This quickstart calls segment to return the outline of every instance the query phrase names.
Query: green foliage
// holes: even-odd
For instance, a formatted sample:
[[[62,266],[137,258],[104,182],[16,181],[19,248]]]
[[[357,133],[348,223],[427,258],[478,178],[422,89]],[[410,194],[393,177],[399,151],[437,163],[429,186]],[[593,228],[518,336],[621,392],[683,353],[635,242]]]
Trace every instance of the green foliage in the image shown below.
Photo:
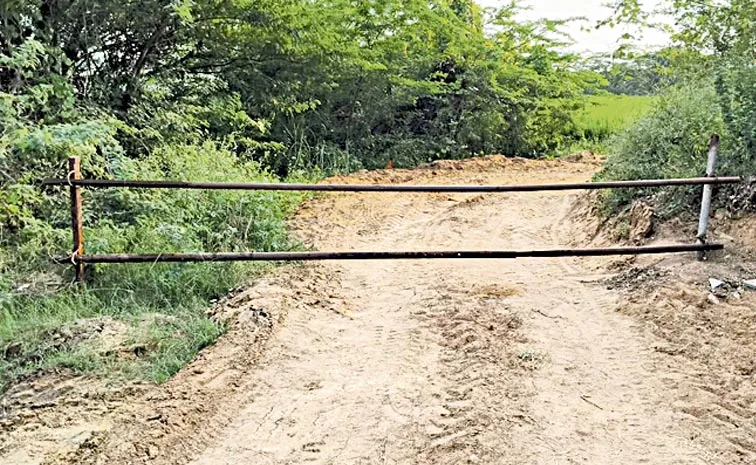
[[[236,151],[272,167],[279,174],[319,166],[327,171],[382,166],[391,159],[398,165],[410,166],[436,158],[458,158],[486,152],[530,156],[548,153],[568,141],[562,134],[576,100],[595,80],[585,72],[574,72],[574,57],[557,53],[560,22],[514,20],[520,8],[515,1],[495,12],[485,12],[470,0],[445,0],[440,2],[385,0],[349,0],[298,2],[288,0],[160,2],[106,2],[91,0],[48,2],[34,1],[6,6],[5,40],[0,47],[9,54],[31,36],[47,44],[63,44],[60,50],[47,49],[59,66],[46,65],[42,69],[71,77],[77,95],[116,112],[134,131],[132,140],[119,139],[128,153],[145,152],[173,137],[233,139]]]
[[[600,177],[604,179],[632,179],[654,177],[680,177],[702,175],[706,162],[706,146],[711,134],[718,133],[722,136],[717,172],[724,175],[752,175],[756,156],[756,10],[753,0],[732,0],[717,3],[686,0],[672,0],[662,4],[674,7],[668,13],[676,18],[679,27],[673,36],[679,45],[668,51],[672,57],[674,80],[680,84],[668,90],[658,106],[645,118],[613,140],[609,162]],[[680,213],[694,201],[696,189],[663,190],[657,197],[658,206],[664,214]],[[615,1],[616,20],[647,24],[652,16],[643,10],[639,2],[632,0]],[[642,191],[613,192],[607,198],[607,208],[614,210],[626,204],[635,197],[650,194]],[[731,188],[717,189],[719,202],[733,193]]]
[[[615,138],[612,142],[612,146],[602,178],[609,180],[650,178],[655,177],[685,177],[700,174],[702,167],[706,166],[706,150],[711,134],[721,132],[723,128],[722,116],[716,110],[716,93],[712,85],[702,85],[672,89],[664,95],[657,97],[657,103],[645,118],[641,119]],[[664,171],[658,172],[662,166]]]
[[[40,272],[46,269],[40,250],[59,253],[67,249],[70,239],[66,220],[58,224],[47,224],[45,230],[32,236],[30,232],[13,244],[7,244],[7,251],[26,265],[13,267],[12,271],[18,274],[16,289],[7,289],[0,297],[0,348],[14,341],[25,341],[21,356],[3,363],[8,377],[56,364],[89,371],[115,371],[160,381],[176,371],[200,349],[211,342],[222,330],[203,316],[208,300],[221,296],[231,288],[260,273],[264,267],[240,263],[121,265],[102,265],[94,268],[87,291],[65,290],[49,294],[42,291],[49,286],[59,286],[58,279]],[[165,190],[104,190],[85,192],[87,249],[89,253],[281,250],[292,246],[286,236],[283,221],[301,199],[300,194],[260,192]],[[231,151],[207,141],[204,145],[165,146],[145,160],[119,159],[109,165],[109,171],[120,177],[144,179],[216,180],[273,182],[276,178],[264,173],[255,162],[240,162]],[[47,332],[83,319],[104,316],[121,319],[137,326],[134,336],[150,349],[133,364],[109,363],[107,359],[73,347],[62,348],[50,343],[45,336]],[[143,314],[173,315],[168,324],[149,329],[139,326]],[[66,200],[60,192],[49,197]]]
[[[603,179],[636,179],[660,177],[686,177],[702,175],[706,162],[707,143],[711,134],[717,133],[723,135],[717,169],[723,175],[752,175],[756,154],[756,86],[756,67],[738,58],[721,61],[726,65],[716,71],[716,85],[709,83],[693,83],[680,88],[672,89],[659,99],[659,105],[647,116],[613,140],[608,163],[600,176]],[[677,189],[664,192],[659,204],[665,214],[677,213],[695,201],[697,189]],[[608,199],[608,206],[613,210],[626,204],[635,197],[649,194],[643,191],[612,192]],[[726,195],[730,190],[719,189],[719,194]]]
[[[679,47],[668,47],[654,52],[638,51],[628,45],[624,45],[610,54],[600,54],[587,58],[581,66],[600,74],[607,82],[602,88],[609,93],[621,95],[653,95],[667,87],[678,84],[681,80],[681,70],[690,63],[696,63],[690,73],[701,75],[702,70],[695,68],[701,66],[704,56],[697,52],[683,49]]]
[[[728,0],[724,1],[698,0],[665,0],[654,5],[652,10],[645,9],[642,0],[614,0],[609,4],[614,10],[613,16],[602,23],[613,26],[619,23],[627,23],[645,27],[662,27],[672,33],[672,38],[687,49],[707,53],[715,53],[719,55],[736,54],[753,59],[756,53],[756,8],[753,0]],[[675,19],[676,28],[660,26],[657,20],[659,13]]]
[[[724,58],[715,73],[718,101],[727,129],[727,135],[730,139],[733,152],[722,168],[734,174],[749,176],[754,174],[754,163],[756,163],[756,59],[734,53]]]
[[[248,93],[255,109],[273,107],[272,133],[287,146],[286,152],[274,153],[269,162],[280,173],[292,167],[311,167],[313,160],[333,160],[337,167],[383,167],[391,159],[396,166],[411,166],[437,158],[455,158],[493,152],[530,156],[547,152],[562,143],[558,131],[569,118],[568,112],[586,85],[584,75],[567,70],[572,59],[552,52],[553,42],[544,38],[545,24],[514,22],[515,6],[501,10],[490,20],[501,31],[487,37],[481,26],[483,15],[471,2],[439,2],[433,5],[420,1],[340,1],[334,5],[315,2],[321,46],[329,51],[328,60],[311,61],[305,77],[284,99],[277,97],[271,102],[250,87],[236,89],[246,102]],[[239,70],[227,69],[229,82],[237,82]]]
[[[247,156],[243,134],[262,134],[267,128],[245,115],[237,95],[187,99],[160,107],[155,103],[163,86],[146,86],[145,95],[152,95],[134,105],[131,120],[137,128],[97,108],[80,106],[73,87],[60,75],[40,73],[45,61],[45,48],[32,40],[17,48],[12,55],[2,57],[6,73],[14,76],[14,83],[0,94],[0,345],[0,388],[17,376],[40,369],[62,366],[86,372],[115,373],[163,381],[224,330],[203,316],[207,302],[262,271],[263,267],[239,264],[201,264],[118,266],[92,267],[86,292],[68,288],[70,267],[53,266],[49,257],[64,254],[70,247],[70,221],[66,188],[39,188],[38,181],[50,177],[66,178],[66,158],[80,155],[85,177],[108,178],[248,181],[272,182],[278,179]],[[85,190],[85,244],[89,253],[278,250],[290,248],[283,221],[301,200],[300,194],[263,192],[156,190]],[[130,364],[79,345],[62,345],[51,340],[50,333],[85,319],[111,317],[131,325],[134,342],[148,348]],[[22,341],[20,353],[7,358],[3,350],[15,341]],[[148,325],[143,324],[145,314],[166,316]],[[218,128],[213,139],[206,140],[213,127]]]

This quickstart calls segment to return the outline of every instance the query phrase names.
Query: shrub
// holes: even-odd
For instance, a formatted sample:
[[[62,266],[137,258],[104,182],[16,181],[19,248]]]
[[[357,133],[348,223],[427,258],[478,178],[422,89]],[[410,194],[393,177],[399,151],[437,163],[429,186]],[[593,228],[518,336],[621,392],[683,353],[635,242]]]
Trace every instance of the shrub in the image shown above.
[[[704,174],[708,141],[714,132],[722,135],[717,165],[717,174],[752,176],[756,162],[756,64],[749,56],[723,56],[712,63],[712,80],[708,82],[689,82],[682,86],[670,89],[659,99],[658,104],[646,117],[612,139],[608,162],[597,178],[605,180],[700,176]],[[664,216],[682,212],[694,202],[700,190],[692,187],[658,190],[657,210]],[[605,204],[609,211],[614,211],[639,196],[649,196],[651,191],[642,190],[627,190],[611,192],[605,196]],[[715,189],[715,203],[724,204],[729,197],[738,197],[734,191],[741,188],[729,186]],[[737,208],[753,208],[749,200],[738,202]]]
[[[224,330],[205,318],[203,311],[209,301],[264,270],[261,265],[238,263],[201,263],[133,265],[99,265],[93,270],[86,292],[66,288],[65,283],[70,281],[69,267],[61,266],[51,270],[47,255],[66,253],[71,247],[66,193],[56,188],[41,196],[37,203],[57,220],[44,223],[33,218],[21,234],[18,230],[0,249],[0,351],[14,341],[22,341],[21,355],[10,359],[0,358],[0,388],[18,375],[43,368],[66,366],[80,371],[109,372],[114,370],[127,375],[159,381],[165,380]],[[293,246],[288,240],[284,226],[285,217],[297,206],[302,196],[296,193],[219,191],[115,189],[84,191],[85,239],[88,253],[230,251],[252,250],[265,251],[288,249]],[[232,151],[211,141],[200,145],[172,145],[162,147],[140,161],[117,156],[103,165],[104,172],[119,178],[144,179],[209,180],[271,182],[277,180],[254,162],[239,160]],[[56,328],[67,327],[82,318],[112,317],[129,324],[133,341],[148,341],[151,349],[131,363],[118,362],[75,346],[65,347],[50,343],[48,333]],[[145,316],[156,314],[171,317],[151,319],[145,325]]]
[[[724,122],[717,105],[716,93],[712,85],[688,86],[672,89],[658,98],[656,105],[649,114],[612,138],[605,168],[597,175],[597,179],[602,181],[700,176],[705,172],[707,147],[711,134],[724,132]],[[677,211],[690,200],[695,188],[677,188],[673,190],[627,189],[611,191],[605,195],[605,205],[609,211],[616,211],[637,197],[650,195],[654,192],[664,192],[663,210],[669,213]],[[723,146],[723,158],[727,159],[728,147]]]
[[[731,152],[722,165],[723,170],[735,174],[750,176],[754,174],[754,163],[756,159],[756,62],[749,56],[729,56],[717,70],[716,86],[719,104],[728,130],[727,135],[731,140]]]

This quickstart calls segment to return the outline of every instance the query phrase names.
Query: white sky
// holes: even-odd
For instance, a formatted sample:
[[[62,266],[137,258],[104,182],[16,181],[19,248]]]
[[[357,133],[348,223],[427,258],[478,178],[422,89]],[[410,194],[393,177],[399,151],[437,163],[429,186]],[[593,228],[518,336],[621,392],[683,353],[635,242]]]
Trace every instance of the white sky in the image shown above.
[[[607,18],[611,14],[611,10],[602,5],[608,0],[527,0],[522,3],[529,6],[531,10],[522,14],[525,19],[547,18],[552,19],[564,19],[579,16],[588,18],[588,23],[574,23],[565,29],[577,43],[569,49],[576,52],[583,52],[604,53],[616,50],[619,39],[624,32],[634,32],[619,26],[613,30],[606,25],[597,31],[594,27],[597,21]],[[653,48],[665,45],[668,41],[668,36],[660,31],[647,30],[636,44],[642,48]],[[498,7],[506,4],[507,0],[476,0],[479,5],[486,7]],[[644,0],[649,9],[658,2],[652,0]],[[591,31],[581,31],[581,26],[588,28]]]

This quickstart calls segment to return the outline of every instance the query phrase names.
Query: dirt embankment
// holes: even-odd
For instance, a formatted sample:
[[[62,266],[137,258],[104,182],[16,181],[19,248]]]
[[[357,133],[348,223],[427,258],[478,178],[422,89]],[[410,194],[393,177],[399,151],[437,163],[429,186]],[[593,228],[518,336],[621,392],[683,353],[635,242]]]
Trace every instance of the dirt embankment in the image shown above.
[[[231,324],[228,334],[164,386],[130,385],[109,388],[98,381],[47,377],[17,387],[4,398],[0,463],[114,464],[136,463],[214,465],[231,463],[480,464],[563,463],[663,464],[756,463],[756,391],[754,387],[756,292],[737,289],[743,277],[750,277],[752,257],[733,248],[703,264],[688,256],[645,257],[636,259],[530,259],[511,261],[414,261],[326,263],[283,267],[272,277],[226,298],[210,312]],[[553,192],[520,194],[324,194],[304,206],[291,224],[304,243],[320,250],[527,249],[614,241],[588,212],[581,193]],[[439,162],[421,169],[362,173],[329,181],[417,183],[530,183],[587,181],[600,164],[591,158],[556,161],[530,161],[490,157],[462,162]],[[648,228],[653,214],[638,206],[628,232],[650,242],[677,242],[681,228]],[[714,231],[734,246],[740,231]],[[708,277],[726,281],[710,298]]]

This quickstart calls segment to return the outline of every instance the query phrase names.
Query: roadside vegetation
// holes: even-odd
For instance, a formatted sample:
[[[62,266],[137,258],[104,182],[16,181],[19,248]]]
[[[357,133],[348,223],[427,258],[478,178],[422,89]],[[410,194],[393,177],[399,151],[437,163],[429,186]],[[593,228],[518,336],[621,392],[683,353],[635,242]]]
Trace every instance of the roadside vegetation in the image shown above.
[[[713,33],[693,24],[668,51],[592,62],[564,52],[560,21],[518,21],[518,2],[485,12],[471,0],[420,1],[378,0],[296,1],[292,0],[58,1],[3,2],[0,26],[0,390],[19,377],[39,370],[69,368],[75,371],[164,381],[225,330],[204,316],[210,301],[265,271],[264,266],[244,264],[188,264],[91,267],[85,289],[71,285],[70,267],[52,265],[49,257],[67,253],[71,248],[66,188],[40,187],[44,178],[65,178],[67,156],[80,155],[85,177],[111,179],[161,179],[227,181],[311,181],[332,173],[393,166],[411,167],[434,160],[498,153],[509,156],[544,157],[580,149],[609,147],[610,160],[602,179],[685,174],[699,168],[709,133],[720,130],[727,145],[722,170],[743,171],[754,158],[753,10],[734,0],[724,10],[735,19],[717,22],[736,38],[710,54]],[[296,193],[157,190],[85,190],[85,245],[88,253],[283,250],[297,247],[286,234],[285,219],[304,198]],[[617,21],[640,21],[628,3],[617,7]],[[632,199],[614,194],[606,203],[618,209]],[[691,70],[718,70],[714,78]]]
[[[612,138],[608,146],[608,162],[598,178],[604,180],[700,176],[705,173],[707,146],[712,133],[721,137],[717,174],[753,176],[756,163],[756,4],[751,0],[732,0],[721,4],[687,1],[663,2],[663,6],[675,9],[669,12],[678,20],[679,28],[673,39],[677,45],[664,54],[664,70],[660,75],[659,97],[646,115]],[[605,197],[606,212],[612,213],[624,208],[634,199],[643,197],[652,202],[660,215],[669,216],[691,211],[700,194],[700,188],[675,188],[660,191],[626,190],[611,192]],[[718,205],[740,210],[753,208],[752,188],[717,188],[715,201]],[[615,1],[616,21],[642,25],[653,20],[636,0]]]
[[[66,191],[51,189],[41,201],[46,201],[50,218],[28,224],[5,249],[4,280],[13,287],[6,287],[0,303],[0,340],[4,349],[0,364],[0,384],[38,370],[65,367],[80,371],[159,381],[165,380],[222,333],[223,329],[203,315],[210,301],[227,293],[230,289],[266,271],[264,265],[241,263],[215,263],[127,265],[100,265],[89,269],[88,285],[84,291],[71,285],[70,266],[50,265],[50,256],[67,252],[69,239]],[[254,250],[267,251],[293,248],[286,234],[284,220],[303,197],[295,193],[166,190],[162,191],[115,190],[85,192],[85,240],[88,253],[228,251]],[[201,144],[160,148],[144,160],[121,159],[119,175],[126,178],[273,182],[277,179],[254,162],[240,162],[233,153],[211,142]]]

